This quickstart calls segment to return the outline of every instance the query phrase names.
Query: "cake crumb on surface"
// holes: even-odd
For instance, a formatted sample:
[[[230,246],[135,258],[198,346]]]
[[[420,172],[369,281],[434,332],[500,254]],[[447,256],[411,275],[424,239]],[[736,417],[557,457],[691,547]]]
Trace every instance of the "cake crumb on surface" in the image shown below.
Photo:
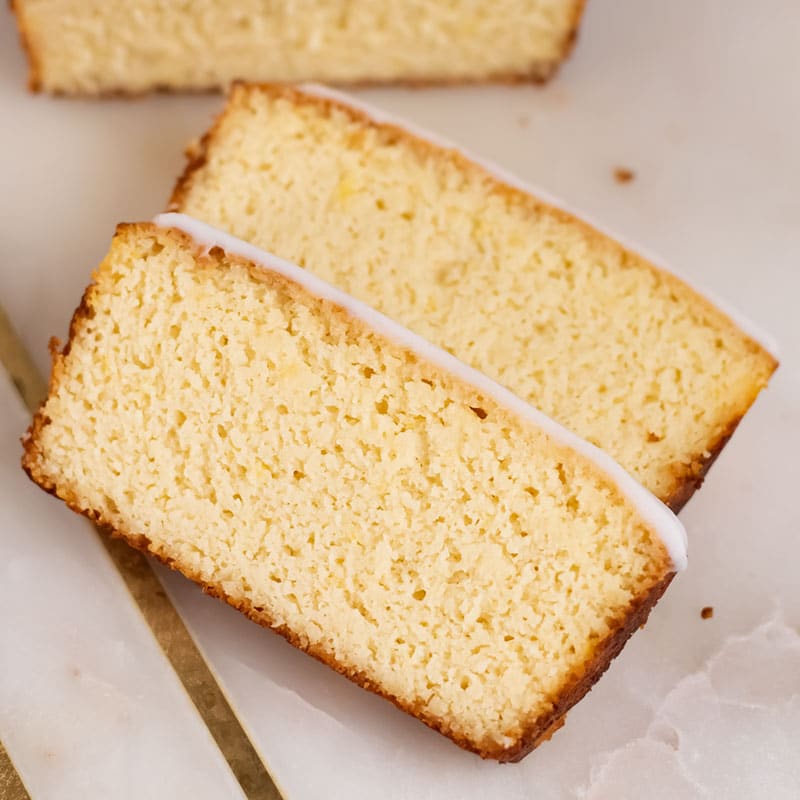
[[[629,168],[617,166],[614,170],[614,177],[617,182],[621,184],[629,183],[635,179],[635,172]]]
[[[700,615],[702,619],[709,619],[713,617],[714,611],[713,607],[709,606],[706,606],[701,609]]]

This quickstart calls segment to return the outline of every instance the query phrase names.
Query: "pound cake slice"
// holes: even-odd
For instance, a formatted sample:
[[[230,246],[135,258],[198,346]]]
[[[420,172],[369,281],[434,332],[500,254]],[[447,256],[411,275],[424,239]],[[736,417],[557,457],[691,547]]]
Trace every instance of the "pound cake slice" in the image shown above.
[[[30,88],[62,93],[141,92],[157,89],[194,90],[226,86],[235,79],[292,82],[310,79],[337,83],[442,83],[488,81],[544,81],[570,52],[585,0],[451,0],[435,2],[428,0],[270,0],[196,0],[182,3],[153,0],[12,0],[23,42],[30,58]]]
[[[31,424],[22,465],[35,482],[128,542],[154,555],[295,645],[485,758],[518,760],[558,726],[567,709],[587,692],[685,562],[685,534],[675,516],[604,454],[473,369],[312,275],[185,216],[165,215],[152,224],[122,225],[73,319],[69,341],[55,356],[48,398]]]
[[[307,268],[475,367],[611,455],[661,499],[677,511],[695,491],[711,463],[777,366],[775,358],[734,320],[679,279],[566,212],[539,199],[519,183],[374,111],[328,90],[237,85],[223,113],[195,151],[169,205]]]

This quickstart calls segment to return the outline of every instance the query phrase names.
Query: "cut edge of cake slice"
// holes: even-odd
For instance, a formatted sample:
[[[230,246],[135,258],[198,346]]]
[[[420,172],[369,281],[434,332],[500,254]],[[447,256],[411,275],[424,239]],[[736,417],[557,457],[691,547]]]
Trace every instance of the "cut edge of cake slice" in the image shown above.
[[[706,474],[779,364],[777,342],[741,313],[670,269],[661,260],[604,228],[540,188],[530,185],[497,165],[475,156],[447,139],[339,91],[312,83],[294,87],[238,82],[233,85],[228,101],[207,132],[186,149],[187,163],[174,188],[167,209],[189,214],[252,241],[249,235],[205,213],[215,203],[214,192],[221,197],[224,191],[247,199],[247,186],[219,186],[225,138],[231,136],[234,115],[262,102],[285,100],[300,107],[313,107],[320,116],[344,115],[366,135],[374,134],[382,147],[397,141],[407,146],[420,161],[452,165],[458,173],[484,183],[486,195],[496,195],[532,219],[543,218],[573,228],[586,246],[595,247],[604,261],[618,261],[621,270],[638,270],[660,282],[673,301],[718,331],[727,344],[732,343],[731,357],[749,361],[749,377],[739,373],[731,386],[717,386],[717,399],[696,395],[694,402],[705,405],[699,411],[707,421],[694,428],[691,442],[667,459],[661,458],[640,472],[636,461],[623,459],[611,445],[610,428],[602,414],[588,430],[562,417],[560,421],[606,450],[677,513],[702,485]],[[637,439],[637,447],[650,458],[654,448],[660,448],[671,431],[653,429]],[[448,342],[447,331],[442,331],[437,344],[453,351],[464,361],[471,360]],[[542,406],[506,377],[501,382],[535,405]],[[478,368],[490,375],[498,365],[485,357]],[[254,196],[246,203],[256,220],[261,202]],[[235,203],[226,205],[237,210],[236,224],[249,225]],[[413,319],[425,321],[425,310],[414,308]],[[295,254],[282,248],[277,254],[297,261]],[[703,389],[712,395],[715,382],[709,379]],[[557,418],[562,409],[547,408],[546,412]],[[514,363],[525,363],[524,354],[518,351]],[[401,275],[408,264],[401,262],[397,266]],[[249,132],[247,146],[252,146],[254,132]],[[319,269],[318,262],[310,262],[310,269]],[[361,230],[357,216],[351,224]],[[658,426],[668,428],[666,416]],[[506,315],[495,314],[495,318],[506,320]],[[674,366],[666,361],[659,368]],[[339,279],[326,278],[341,286]]]
[[[270,31],[271,39],[265,43],[263,31],[277,20],[269,20],[270,11],[243,21],[227,7],[222,10],[222,19],[205,18],[194,9],[155,9],[168,20],[153,19],[153,11],[132,16],[109,20],[107,24],[127,30],[127,38],[117,42],[117,48],[108,48],[109,32],[102,29],[103,19],[85,15],[89,10],[77,2],[71,7],[63,2],[54,10],[32,0],[9,0],[23,51],[28,61],[28,90],[70,96],[135,96],[154,91],[210,91],[226,89],[234,80],[272,81],[289,85],[312,79],[344,86],[398,86],[421,87],[445,85],[547,83],[569,57],[577,40],[586,0],[560,0],[564,7],[552,18],[552,9],[539,9],[539,23],[552,28],[544,48],[549,52],[526,55],[514,66],[484,54],[471,64],[468,50],[458,56],[465,61],[460,70],[445,61],[427,73],[418,71],[406,51],[415,40],[400,36],[382,48],[401,63],[382,75],[365,63],[356,69],[350,63],[357,36],[333,25],[343,36],[326,62],[317,45],[291,43],[292,30]],[[277,51],[282,45],[288,53],[301,51],[316,58],[316,66],[297,66],[310,60],[277,56],[271,67],[257,61],[265,48]],[[193,48],[176,55],[174,29],[194,27]],[[240,46],[214,49],[219,30],[228,25]],[[205,70],[197,70],[198,47],[205,46]],[[147,33],[156,40],[149,48],[136,48]],[[131,44],[131,25],[137,29],[136,44]],[[523,23],[534,18],[523,10],[520,15]],[[373,47],[370,56],[374,61],[381,48]],[[458,11],[450,11],[451,21],[459,21]],[[542,36],[542,31],[533,25],[531,35]],[[278,24],[287,18],[276,8]],[[66,26],[71,32],[68,42],[62,35]],[[504,33],[517,31],[510,21]],[[95,64],[91,57],[94,50],[100,51]],[[370,11],[366,1],[360,12]],[[321,38],[316,30],[310,38]],[[323,19],[322,39],[326,32]]]
[[[518,761],[561,726],[566,711],[587,693],[686,562],[686,535],[678,519],[608,456],[457,359],[304,270],[181,214],[164,214],[153,222],[119,226],[111,249],[75,313],[65,348],[55,356],[48,397],[35,417],[24,443],[23,467],[33,481],[116,536],[154,556],[301,649],[484,758]],[[424,504],[445,503],[444,534],[435,524],[418,533],[386,516],[370,516],[374,499],[342,529],[313,523],[307,545],[303,506],[313,506],[340,469],[292,463],[291,442],[303,425],[304,373],[292,357],[281,358],[276,346],[321,314],[327,320],[314,344],[335,357],[344,378],[366,387],[384,367],[376,360],[346,372],[343,346],[385,358],[387,375],[399,379],[411,431],[420,418],[428,436],[462,430],[458,452],[450,454],[429,439],[428,468],[437,452],[441,469],[429,484]],[[253,531],[237,522],[236,503],[273,503],[266,489],[272,470],[285,467],[289,478],[269,513],[279,516],[292,501],[292,483],[327,475],[313,496],[301,488],[294,506],[295,525],[268,524],[253,542],[235,538]],[[480,490],[512,516],[477,523],[469,496],[455,510],[452,487],[440,497],[438,489],[461,460],[486,471],[496,493]],[[405,459],[414,448],[392,428],[383,450],[364,465],[357,481],[344,478],[331,502],[359,485],[368,494],[386,466]],[[245,379],[257,387],[270,370],[279,377],[258,403],[280,403],[248,429],[244,417],[253,411],[253,396],[224,399]],[[341,550],[343,562],[357,551],[366,564],[366,580],[332,617],[315,617],[340,597],[340,581],[362,579],[330,557]],[[261,437],[286,415],[297,418],[278,452],[248,448],[247,436]],[[412,383],[426,394],[441,390],[454,401],[446,425],[414,397]],[[412,554],[400,574],[381,572],[379,550],[391,560],[409,541],[430,554]],[[396,398],[378,393],[373,418],[344,422],[365,437]],[[567,537],[554,529],[518,531],[539,514],[566,514]],[[196,446],[194,460],[216,447],[205,466],[217,479],[191,472],[178,456],[184,446]],[[538,489],[522,487],[532,454],[548,462]],[[262,284],[283,302],[300,304],[274,327],[275,304],[265,305]],[[445,576],[436,573],[440,546],[459,556]],[[264,356],[277,362],[253,383],[249,368]],[[419,667],[404,648],[414,643],[433,657]],[[226,306],[217,281],[232,281],[236,302]],[[385,583],[389,622],[380,627],[383,604],[372,596]],[[274,326],[264,343],[247,327],[255,322]],[[361,548],[369,520],[381,523],[364,553]],[[322,582],[321,596],[302,582],[306,570]],[[248,495],[245,462],[261,476]],[[286,382],[301,381],[298,393],[276,396]],[[403,483],[378,499],[398,511],[392,504]],[[161,402],[171,415],[147,424]],[[336,563],[325,582],[318,574],[329,560]],[[407,581],[406,569],[424,581],[423,588]],[[503,469],[524,471],[503,484]],[[203,507],[203,525],[187,512]],[[218,407],[221,401],[236,412],[226,418]],[[581,569],[598,583],[582,586]],[[159,256],[176,261],[159,272]],[[171,407],[178,398],[195,409]],[[358,644],[377,625],[366,648]],[[335,631],[317,630],[324,618]],[[513,453],[529,457],[515,467]],[[225,487],[232,469],[243,471]],[[222,324],[208,327],[205,313]],[[386,666],[387,652],[401,661]],[[207,328],[194,330],[196,314]],[[300,529],[304,544],[290,538]],[[132,449],[119,442],[131,435]],[[315,553],[325,540],[324,558]],[[525,615],[542,614],[535,624]]]

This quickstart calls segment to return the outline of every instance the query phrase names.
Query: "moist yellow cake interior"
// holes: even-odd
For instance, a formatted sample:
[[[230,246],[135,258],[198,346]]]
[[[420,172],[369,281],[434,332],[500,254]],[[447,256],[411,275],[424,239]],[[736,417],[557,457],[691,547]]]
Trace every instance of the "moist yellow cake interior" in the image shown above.
[[[566,53],[583,4],[577,0],[434,0],[271,0],[192,0],[191,4],[156,0],[14,0],[33,60],[34,73],[43,89],[68,92],[145,91],[157,88],[204,88],[224,86],[236,79],[290,82],[313,79],[328,82],[366,82],[481,80],[496,77],[547,77]]]
[[[574,220],[523,195],[503,189],[481,169],[385,127],[369,125],[349,112],[294,93],[239,85],[212,135],[204,161],[179,191],[174,207],[297,263],[380,310],[490,376],[612,455],[657,496],[669,501],[743,415],[775,367],[775,361],[712,306],[681,283]]]
[[[68,355],[57,359],[51,392],[25,464],[35,479],[72,504],[128,535],[149,537],[151,549],[191,576],[292,631],[300,644],[365,677],[456,736],[495,751],[509,745],[532,722],[548,712],[558,691],[583,669],[632,604],[672,570],[666,549],[631,504],[598,468],[471,387],[367,329],[338,309],[281,278],[214,251],[200,262],[182,237],[146,225],[121,227],[75,328]]]

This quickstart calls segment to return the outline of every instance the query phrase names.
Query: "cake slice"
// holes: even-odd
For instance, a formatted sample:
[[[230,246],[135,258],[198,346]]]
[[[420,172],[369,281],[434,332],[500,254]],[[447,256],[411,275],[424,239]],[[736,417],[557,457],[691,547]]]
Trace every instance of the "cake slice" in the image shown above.
[[[504,0],[486,3],[473,0],[449,0],[445,3],[422,0],[302,0],[241,0],[235,3],[219,0],[182,3],[153,0],[10,0],[30,61],[30,87],[58,93],[144,92],[156,89],[193,90],[225,86],[235,79],[293,82],[311,79],[337,83],[442,83],[488,81],[542,81],[551,76],[572,47],[585,0]]]
[[[25,441],[24,469],[40,486],[137,547],[150,552],[261,624],[475,752],[499,760],[518,760],[559,725],[566,710],[586,693],[685,562],[685,535],[676,517],[609,458],[476,371],[301,269],[180,215],[165,215],[154,224],[122,225],[73,318],[68,344],[54,359],[49,394]]]
[[[745,327],[673,275],[566,212],[539,199],[516,181],[341,95],[317,88],[303,91],[265,86],[236,85],[222,114],[194,152],[169,205],[306,267],[485,373],[610,454],[649,489],[676,510],[687,501],[778,363]]]

